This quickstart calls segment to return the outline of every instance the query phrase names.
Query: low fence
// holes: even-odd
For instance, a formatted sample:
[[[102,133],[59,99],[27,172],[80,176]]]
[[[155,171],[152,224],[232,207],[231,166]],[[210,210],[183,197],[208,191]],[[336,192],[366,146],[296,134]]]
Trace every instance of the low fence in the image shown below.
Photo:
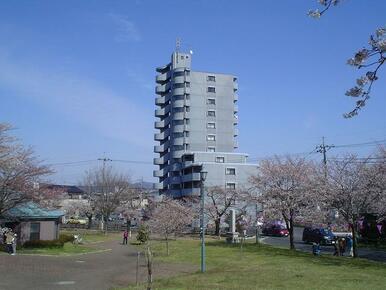
[[[84,229],[101,230],[101,224],[99,223],[92,223],[91,225],[87,224],[61,224],[61,228],[64,229]],[[123,231],[127,229],[127,225],[126,224],[114,223],[107,223],[107,230],[110,231]]]

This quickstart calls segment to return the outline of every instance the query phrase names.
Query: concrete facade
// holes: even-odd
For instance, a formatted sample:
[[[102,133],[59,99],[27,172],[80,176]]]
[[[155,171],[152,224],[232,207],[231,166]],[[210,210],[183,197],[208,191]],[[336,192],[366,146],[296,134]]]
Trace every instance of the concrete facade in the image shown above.
[[[240,186],[246,187],[250,175],[255,173],[256,165],[247,163],[247,154],[232,153],[238,146],[236,139],[238,132],[238,113],[237,76],[217,73],[192,71],[191,66],[192,55],[187,53],[173,52],[171,62],[164,66],[157,68],[156,85],[155,114],[156,118],[155,127],[158,131],[154,136],[157,143],[153,151],[159,155],[153,160],[158,169],[152,174],[160,180],[155,186],[161,194],[172,195],[176,197],[197,194],[200,185],[199,172],[204,168],[208,173],[206,186],[214,185],[227,187]]]

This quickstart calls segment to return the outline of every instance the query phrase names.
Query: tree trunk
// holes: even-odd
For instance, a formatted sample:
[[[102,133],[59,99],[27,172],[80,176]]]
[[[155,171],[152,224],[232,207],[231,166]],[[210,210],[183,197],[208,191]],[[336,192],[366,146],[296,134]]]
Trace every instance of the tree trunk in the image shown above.
[[[91,229],[92,223],[92,214],[91,216],[87,216],[88,218],[88,224],[87,228],[90,229]]]
[[[169,244],[168,235],[165,236],[166,244],[166,251],[168,257],[169,255]]]
[[[107,230],[108,216],[106,216],[108,215],[104,216],[104,230],[105,236],[107,234]]]
[[[293,220],[291,217],[289,220],[289,230],[288,228],[289,232],[290,244],[290,248],[291,250],[295,250],[294,240],[293,225]]]
[[[352,224],[351,229],[352,235],[353,251],[353,258],[358,257],[357,246],[357,235],[356,226],[356,222],[353,221]]]
[[[216,220],[215,218],[215,235],[219,237],[220,235],[220,228],[221,218],[217,218]]]

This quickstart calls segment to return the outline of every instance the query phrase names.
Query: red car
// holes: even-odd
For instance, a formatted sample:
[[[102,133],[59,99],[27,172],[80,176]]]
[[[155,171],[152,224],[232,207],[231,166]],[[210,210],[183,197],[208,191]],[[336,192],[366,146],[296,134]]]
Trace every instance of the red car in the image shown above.
[[[287,230],[285,226],[276,224],[274,225],[269,225],[265,226],[262,230],[262,233],[265,235],[275,236],[286,237],[289,235],[289,231]]]

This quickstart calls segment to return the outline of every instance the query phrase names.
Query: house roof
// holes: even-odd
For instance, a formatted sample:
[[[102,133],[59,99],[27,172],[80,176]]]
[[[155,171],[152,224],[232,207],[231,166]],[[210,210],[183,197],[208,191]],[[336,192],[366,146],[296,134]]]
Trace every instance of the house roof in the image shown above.
[[[27,203],[20,204],[9,210],[4,214],[5,217],[13,219],[17,218],[18,219],[55,219],[59,218],[64,215],[64,212],[59,210],[49,210],[40,206],[37,204],[33,202],[25,202]]]
[[[66,185],[48,184],[40,184],[41,188],[44,188],[54,190],[61,190],[70,194],[84,194],[84,190],[83,190],[77,186],[70,185]]]

